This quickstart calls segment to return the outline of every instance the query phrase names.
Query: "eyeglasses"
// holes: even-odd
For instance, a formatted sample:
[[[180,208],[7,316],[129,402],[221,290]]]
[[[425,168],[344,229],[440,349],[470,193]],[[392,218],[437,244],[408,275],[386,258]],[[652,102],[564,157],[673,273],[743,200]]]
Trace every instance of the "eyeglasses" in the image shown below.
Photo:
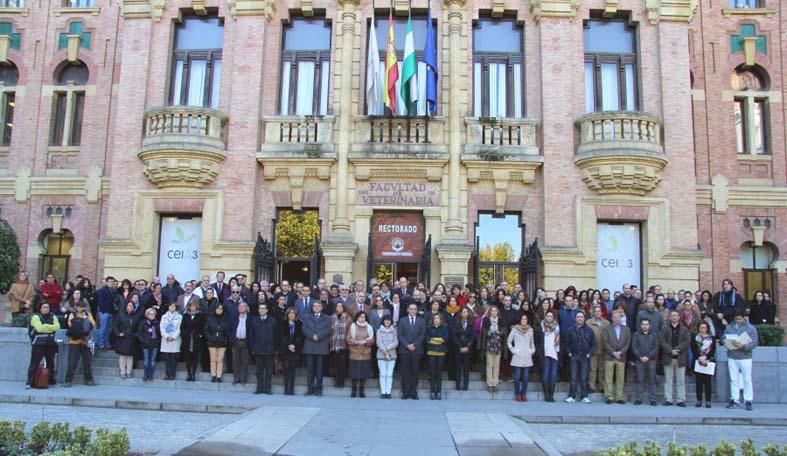
[[[234,294],[238,294],[241,292],[237,291],[233,291],[230,293]]]

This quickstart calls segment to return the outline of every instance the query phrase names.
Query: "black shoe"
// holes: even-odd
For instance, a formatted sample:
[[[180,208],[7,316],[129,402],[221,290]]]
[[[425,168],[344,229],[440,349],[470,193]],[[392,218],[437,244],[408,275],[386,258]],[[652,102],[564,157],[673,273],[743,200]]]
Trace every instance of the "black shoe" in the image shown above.
[[[657,406],[657,402],[655,401],[651,401],[650,404],[652,406]]]
[[[263,394],[263,391],[261,390],[255,390],[253,394],[257,395],[259,394]]]
[[[359,388],[359,392],[358,394],[360,398],[365,398],[365,392],[363,388]]]
[[[315,396],[320,397],[323,395],[322,391],[316,391],[314,394]]]
[[[621,399],[622,400],[618,400],[614,402],[617,404],[624,405],[626,404],[626,401]]]
[[[613,400],[611,399],[606,399],[606,404],[613,404]]]
[[[222,383],[222,379],[221,377],[217,377],[217,378],[216,382],[218,383]]]
[[[441,393],[442,392],[437,392],[436,395],[436,400],[442,400]]]
[[[737,402],[731,399],[726,407],[728,409],[738,408],[739,406]]]
[[[213,376],[211,379],[211,383],[216,383],[217,381],[217,377]]]
[[[701,401],[697,401],[695,405],[696,408],[700,408],[702,407],[702,403]]]
[[[308,391],[303,395],[306,396],[310,396],[315,395],[314,391],[310,390]]]
[[[634,403],[634,405],[641,405],[642,403],[642,401],[640,400],[635,400]]]
[[[705,407],[707,408],[711,408],[711,403],[709,400],[707,403],[706,401]]]
[[[686,406],[685,402],[681,401],[676,404],[678,407],[682,407],[685,408]]]
[[[663,404],[663,406],[671,406],[674,404],[670,401],[665,401]]]
[[[407,394],[403,394],[405,393],[401,394],[401,400],[406,400],[410,398],[411,397]]]
[[[436,395],[433,391],[431,392],[430,393],[430,400],[434,400],[436,399]]]
[[[419,400],[418,394],[417,393],[410,395],[410,399],[415,400]]]
[[[752,401],[746,401],[745,404],[745,409],[748,411],[752,411],[753,409]]]
[[[353,386],[351,394],[351,398],[356,398],[357,396],[357,388]]]

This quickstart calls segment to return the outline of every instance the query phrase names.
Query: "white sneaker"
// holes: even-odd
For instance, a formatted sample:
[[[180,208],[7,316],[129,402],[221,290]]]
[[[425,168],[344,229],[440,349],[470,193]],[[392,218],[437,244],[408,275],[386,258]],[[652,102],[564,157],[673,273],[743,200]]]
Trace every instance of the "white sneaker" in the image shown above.
[[[566,403],[572,403],[576,402],[574,398],[569,396],[565,400]]]
[[[590,404],[591,402],[591,401],[587,396],[580,401],[584,404]]]

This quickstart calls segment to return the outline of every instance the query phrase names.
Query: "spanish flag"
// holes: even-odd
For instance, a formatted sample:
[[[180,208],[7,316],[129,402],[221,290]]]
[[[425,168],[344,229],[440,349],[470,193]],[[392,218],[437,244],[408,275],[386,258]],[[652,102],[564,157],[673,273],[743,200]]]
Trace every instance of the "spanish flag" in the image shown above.
[[[387,45],[386,59],[385,66],[387,86],[384,95],[384,105],[389,108],[393,116],[397,114],[397,95],[396,84],[399,78],[398,63],[395,45],[394,26],[393,27],[392,11],[389,9],[389,27]]]

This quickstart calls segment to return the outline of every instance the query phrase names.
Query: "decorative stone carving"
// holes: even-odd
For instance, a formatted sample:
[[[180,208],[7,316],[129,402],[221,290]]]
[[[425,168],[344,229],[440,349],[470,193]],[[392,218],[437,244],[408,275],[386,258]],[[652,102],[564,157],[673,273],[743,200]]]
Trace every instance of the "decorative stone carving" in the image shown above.
[[[712,197],[712,207],[715,212],[720,213],[726,213],[729,205],[729,187],[727,178],[721,174],[717,174],[712,177],[711,181],[712,185],[711,195]]]
[[[258,162],[263,165],[263,175],[265,180],[273,182],[272,188],[285,189],[290,191],[292,209],[297,211],[302,209],[304,190],[306,179],[315,178],[324,181],[329,181],[331,167],[335,161],[333,158],[327,159],[314,159],[306,161],[301,158],[278,157],[274,156],[262,157],[258,155]]]
[[[85,184],[85,192],[87,203],[96,203],[101,199],[102,181],[102,176],[103,172],[101,166],[95,165],[88,170],[87,178]]]
[[[207,15],[207,9],[206,0],[192,0],[192,8],[195,14],[199,16],[203,16]]]
[[[121,14],[124,19],[135,19],[152,18],[156,21],[160,21],[166,6],[166,0],[119,0],[121,8]]]
[[[227,117],[222,113],[213,109],[182,106],[153,108],[145,113],[145,125],[141,152],[137,155],[145,164],[144,173],[152,183],[160,188],[175,187],[190,187],[199,188],[214,181],[219,172],[219,168],[226,156],[225,132]]]
[[[662,123],[659,118],[646,113],[622,111],[587,113],[576,122],[581,134],[574,163],[583,170],[583,179],[589,188],[601,194],[627,194],[643,196],[653,190],[661,180],[660,172],[666,165],[668,161],[663,151],[662,134]]]
[[[605,8],[603,14],[604,18],[613,18],[616,16],[618,8],[619,0],[605,0]]]
[[[650,24],[657,24],[660,20],[678,22],[690,22],[693,18],[697,5],[697,0],[645,0],[645,6]]]
[[[488,162],[473,160],[463,162],[467,170],[467,179],[468,183],[477,183],[483,181],[492,181],[495,193],[495,213],[502,214],[505,210],[507,199],[511,189],[511,184],[515,183],[526,184],[531,184],[535,181],[537,169],[542,166],[543,160],[542,156],[528,162]]]
[[[503,16],[505,7],[505,0],[493,0],[492,5],[492,17],[499,18]]]
[[[530,0],[530,10],[537,23],[541,20],[542,17],[565,17],[573,19],[575,17],[580,5],[580,0]]]
[[[15,197],[16,201],[22,203],[27,201],[30,199],[31,187],[31,171],[29,167],[23,166],[17,170],[16,178],[14,186],[15,190]]]
[[[235,17],[240,16],[264,16],[267,21],[271,19],[275,10],[276,3],[275,0],[228,0],[231,14]]]
[[[301,12],[303,16],[308,17],[313,17],[314,15],[314,1],[312,0],[302,0],[301,3]]]

